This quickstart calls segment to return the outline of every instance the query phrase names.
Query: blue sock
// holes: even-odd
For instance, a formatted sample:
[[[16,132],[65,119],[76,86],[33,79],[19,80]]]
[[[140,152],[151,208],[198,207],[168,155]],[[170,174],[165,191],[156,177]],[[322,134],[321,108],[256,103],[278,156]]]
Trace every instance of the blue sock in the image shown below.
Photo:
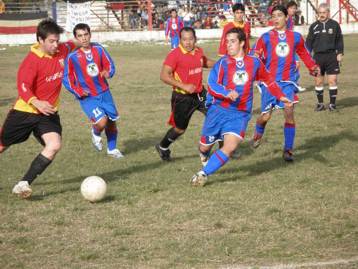
[[[92,129],[93,133],[97,136],[101,136],[101,131],[99,131],[93,124]]]
[[[108,150],[112,150],[116,148],[117,141],[117,137],[118,133],[117,128],[116,126],[112,126],[110,127],[106,127],[105,129],[105,133],[107,137],[107,144]]]
[[[216,150],[211,156],[208,161],[207,165],[203,168],[204,173],[207,175],[213,174],[215,172],[226,163],[229,159],[229,157],[224,154],[221,150]]]
[[[293,148],[295,136],[295,132],[296,128],[295,129],[295,124],[288,123],[286,122],[284,126],[284,133],[285,143],[284,150],[292,150]]]
[[[263,125],[256,123],[254,136],[254,140],[260,139],[263,135],[265,130],[265,126],[266,124]]]

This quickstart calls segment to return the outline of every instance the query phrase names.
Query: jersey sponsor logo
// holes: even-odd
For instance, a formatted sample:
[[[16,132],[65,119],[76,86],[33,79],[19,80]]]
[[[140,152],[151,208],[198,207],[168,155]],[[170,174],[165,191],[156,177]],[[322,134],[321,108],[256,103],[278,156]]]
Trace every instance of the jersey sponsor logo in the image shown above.
[[[58,60],[60,65],[63,67],[64,67],[64,59],[63,58]]]
[[[197,67],[199,68],[191,69],[189,71],[189,75],[194,75],[202,72],[202,67]]]
[[[280,57],[285,57],[289,54],[290,50],[290,49],[287,43],[285,42],[279,42],[276,47],[275,50],[276,54]]]
[[[96,63],[89,63],[86,68],[87,74],[92,77],[94,77],[98,76],[99,72],[98,65],[97,67]]]
[[[63,76],[63,72],[61,71],[59,72],[58,72],[52,75],[45,78],[46,82],[51,82],[57,79],[61,79]]]
[[[243,85],[247,82],[249,77],[247,72],[243,70],[240,70],[236,71],[233,77],[233,82],[237,85]]]

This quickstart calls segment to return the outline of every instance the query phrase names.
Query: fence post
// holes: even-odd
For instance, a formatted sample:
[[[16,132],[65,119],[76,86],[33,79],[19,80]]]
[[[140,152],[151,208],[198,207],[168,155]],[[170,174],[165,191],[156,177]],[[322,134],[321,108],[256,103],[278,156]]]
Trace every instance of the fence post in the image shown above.
[[[152,19],[152,0],[148,0],[147,3],[147,7],[148,23],[148,30],[151,31],[153,30]]]
[[[52,16],[53,19],[56,23],[57,21],[57,9],[56,0],[52,0],[51,6]]]

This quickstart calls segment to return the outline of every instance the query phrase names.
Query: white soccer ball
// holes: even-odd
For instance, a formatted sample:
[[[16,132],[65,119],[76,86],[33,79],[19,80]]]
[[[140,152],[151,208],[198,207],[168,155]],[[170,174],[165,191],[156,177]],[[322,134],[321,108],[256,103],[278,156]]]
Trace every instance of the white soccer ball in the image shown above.
[[[96,176],[90,176],[86,178],[85,178],[81,185],[81,193],[83,197],[87,200],[91,202],[96,202],[102,200],[106,194],[107,186],[106,182],[100,177]]]

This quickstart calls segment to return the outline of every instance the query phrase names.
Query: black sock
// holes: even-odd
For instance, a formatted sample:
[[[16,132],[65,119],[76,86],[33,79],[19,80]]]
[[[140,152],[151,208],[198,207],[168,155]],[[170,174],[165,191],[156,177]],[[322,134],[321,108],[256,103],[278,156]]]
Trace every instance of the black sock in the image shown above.
[[[317,97],[318,103],[323,103],[323,87],[315,87],[315,89]]]
[[[173,143],[181,134],[177,133],[174,128],[170,128],[172,129],[169,129],[165,136],[160,143],[160,147],[164,148],[168,148],[172,142]]]
[[[36,177],[42,173],[48,166],[52,161],[47,158],[40,153],[33,161],[30,166],[29,170],[27,172],[24,176],[22,180],[23,181],[28,181],[29,185],[30,184],[34,181]]]
[[[331,104],[335,105],[336,99],[337,94],[338,90],[337,88],[333,89],[329,89],[330,103]]]

